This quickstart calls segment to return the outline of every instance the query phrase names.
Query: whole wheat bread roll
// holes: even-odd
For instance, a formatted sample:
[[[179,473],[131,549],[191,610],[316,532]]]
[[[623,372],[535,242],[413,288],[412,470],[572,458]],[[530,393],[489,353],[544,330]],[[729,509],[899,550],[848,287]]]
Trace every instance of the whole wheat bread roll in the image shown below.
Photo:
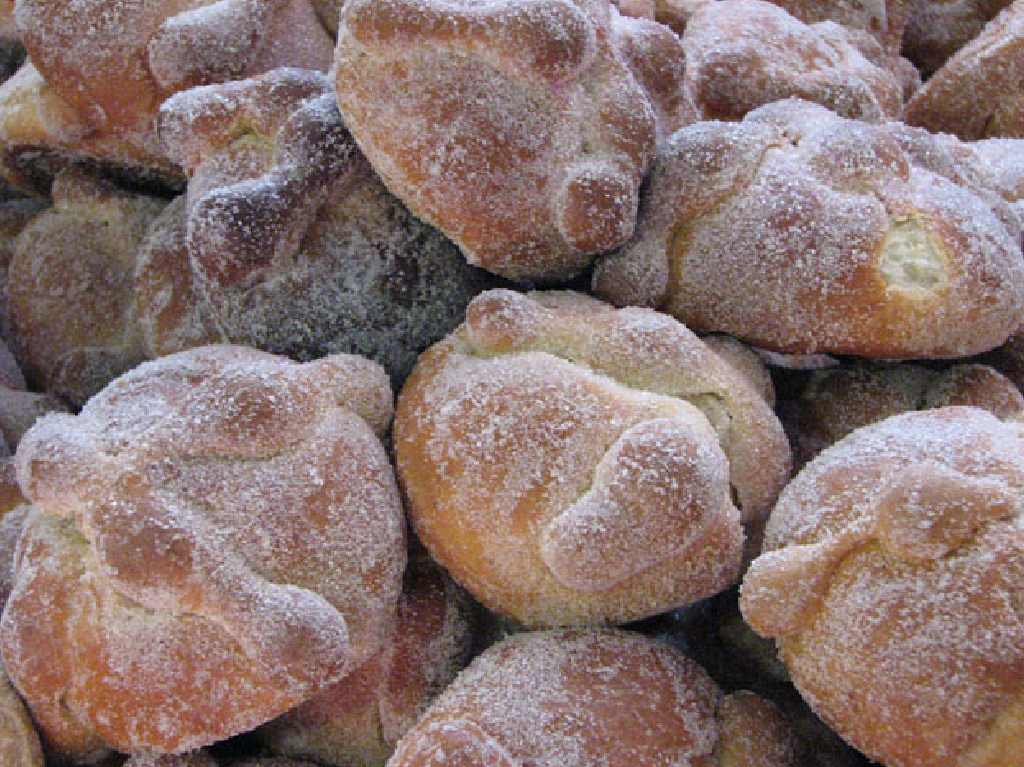
[[[230,341],[305,360],[339,352],[363,354],[383,364],[397,383],[405,378],[420,352],[456,327],[472,297],[496,282],[484,272],[466,264],[457,248],[439,233],[416,219],[381,185],[342,124],[330,81],[318,72],[282,68],[256,78],[189,90],[172,97],[160,108],[160,132],[166,149],[189,173],[187,201],[175,203],[142,246],[136,273],[135,304],[148,355],[167,354],[212,340]]]

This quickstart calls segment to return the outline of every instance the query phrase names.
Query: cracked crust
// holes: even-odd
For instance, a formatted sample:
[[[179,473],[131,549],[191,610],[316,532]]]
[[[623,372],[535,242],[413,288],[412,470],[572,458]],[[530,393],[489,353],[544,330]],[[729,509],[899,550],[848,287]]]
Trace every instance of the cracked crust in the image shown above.
[[[998,194],[985,164],[969,147],[948,136],[937,136],[893,122],[877,126],[840,118],[817,105],[790,99],[758,109],[740,123],[702,123],[679,131],[665,147],[645,191],[638,232],[629,245],[600,262],[593,279],[595,292],[617,304],[660,307],[699,332],[727,332],[759,347],[796,354],[834,353],[886,358],[961,357],[995,348],[1017,329],[1024,301],[1024,267],[1019,256],[1020,218]]]
[[[680,90],[684,64],[683,46],[670,30],[646,19],[625,18],[605,0],[507,0],[483,4],[462,0],[356,0],[343,7],[336,58],[337,96],[347,126],[384,182],[414,213],[456,241],[470,262],[511,279],[562,280],[584,269],[598,253],[620,245],[634,230],[638,187],[652,159],[657,140],[697,117]]]
[[[44,416],[24,437],[17,456],[18,483],[39,512],[28,520],[19,547],[14,590],[0,624],[3,657],[13,680],[26,697],[51,750],[66,759],[80,758],[106,745],[120,751],[183,752],[244,732],[274,717],[342,678],[376,652],[390,626],[405,561],[404,523],[393,475],[380,439],[391,417],[391,392],[381,367],[361,358],[339,355],[303,365],[242,347],[212,345],[141,365],[92,398],[79,416]]]
[[[718,592],[736,578],[742,541],[740,522],[762,519],[788,476],[790,456],[780,425],[761,396],[744,379],[672,318],[645,310],[620,310],[579,294],[490,291],[473,300],[462,328],[424,354],[400,397],[395,429],[396,458],[415,527],[432,553],[461,584],[492,609],[532,626],[634,620]]]
[[[854,432],[811,462],[782,494],[766,529],[764,554],[755,561],[742,583],[741,606],[746,620],[761,634],[775,639],[793,681],[812,707],[842,736],[873,759],[897,767],[934,767],[951,763],[987,767],[1010,764],[1024,746],[1024,720],[1021,716],[1024,672],[1024,591],[1024,540],[1020,499],[1024,486],[1024,436],[1018,423],[1004,423],[979,408],[950,407],[896,416]]]

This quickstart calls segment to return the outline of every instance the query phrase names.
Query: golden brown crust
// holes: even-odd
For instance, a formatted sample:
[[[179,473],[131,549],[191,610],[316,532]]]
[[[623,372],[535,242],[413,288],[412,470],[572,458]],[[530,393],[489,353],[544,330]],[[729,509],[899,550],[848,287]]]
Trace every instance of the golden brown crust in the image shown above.
[[[343,7],[336,58],[337,96],[346,123],[384,183],[421,218],[439,228],[459,245],[471,263],[516,279],[561,279],[583,270],[597,253],[617,246],[633,233],[638,186],[651,161],[658,135],[668,135],[694,116],[677,88],[684,63],[681,45],[670,31],[645,20],[625,19],[605,0],[506,0],[484,4],[462,0],[398,0],[386,3],[358,0]]]
[[[119,135],[94,131],[71,106],[58,95],[31,62],[25,62],[15,75],[0,85],[0,172],[5,180],[26,193],[47,196],[54,178],[63,168],[85,164],[133,183],[172,188],[182,184],[181,171],[165,158],[151,135]]]
[[[489,649],[462,673],[399,744],[391,767],[432,767],[439,765],[514,767],[529,764],[580,767],[596,764],[641,764],[656,767],[684,764],[696,767],[735,767],[731,758],[740,748],[736,730],[743,726],[754,729],[753,737],[762,740],[747,753],[755,761],[740,763],[747,767],[791,767],[794,763],[778,746],[791,736],[767,705],[738,695],[722,704],[722,694],[699,666],[668,646],[638,635],[615,631],[563,631],[519,634]],[[718,748],[721,733],[730,741]]]
[[[136,251],[148,228],[165,204],[163,200],[125,192],[94,176],[70,169],[60,173],[53,188],[54,208],[36,217],[19,236],[9,271],[8,285],[11,320],[28,376],[35,385],[79,405],[118,375],[144,360],[137,324],[133,318],[132,296]]]
[[[454,577],[489,607],[529,625],[619,622],[646,616],[722,590],[736,575],[741,541],[738,512],[728,500],[732,489],[746,521],[763,517],[789,473],[789,449],[776,418],[747,382],[671,318],[644,310],[617,310],[581,294],[490,291],[471,302],[465,326],[423,355],[401,394],[394,434],[397,460],[412,520],[425,544]]]
[[[1004,423],[978,408],[952,407],[897,416],[855,432],[810,463],[782,494],[768,525],[764,551],[743,580],[741,607],[746,618],[760,634],[775,638],[792,679],[813,708],[845,738],[874,759],[898,767],[935,767],[946,764],[1003,765],[1024,747],[1020,713],[1024,660],[1021,612],[1024,540],[1019,499],[1024,485],[1024,433],[1018,423]]]
[[[188,87],[247,76],[285,65],[325,70],[331,58],[331,41],[317,21],[308,0],[184,0],[161,0],[127,5],[109,0],[21,0],[15,16],[30,56],[52,88],[93,128],[115,132],[146,131],[161,102],[172,93]]]
[[[875,41],[832,22],[807,25],[770,2],[759,0],[729,0],[707,4],[689,20],[683,40],[686,51],[686,83],[704,119],[738,120],[757,107],[792,96],[821,104],[843,116],[876,122],[897,117],[902,110],[902,88],[891,72],[882,66],[882,52]],[[869,57],[861,51],[875,46]]]
[[[966,405],[984,408],[1001,419],[1008,419],[1024,411],[1024,397],[1014,383],[991,367],[975,364],[962,364],[939,372],[913,364],[886,366],[861,365],[814,372],[800,396],[788,410],[790,416],[787,424],[797,463],[801,467],[823,450],[859,428],[905,412],[957,405]]]
[[[594,290],[619,305],[659,306],[699,332],[727,332],[760,347],[792,353],[844,353],[887,358],[968,356],[998,346],[1018,327],[1024,298],[1024,267],[1019,256],[1020,218],[995,191],[984,162],[966,146],[948,136],[937,136],[893,122],[879,126],[839,118],[818,105],[789,99],[754,111],[741,124],[704,123],[679,131],[665,147],[646,189],[640,227],[632,242],[597,266]]]
[[[362,668],[258,731],[260,739],[272,752],[294,757],[308,758],[339,767],[372,767],[385,763],[402,736],[414,725],[428,705],[451,682],[468,660],[471,636],[468,609],[464,594],[424,555],[411,560],[405,578],[405,589],[400,599],[394,631],[385,646]]]
[[[343,125],[329,81],[321,73],[282,68],[257,78],[189,90],[170,99],[160,108],[160,133],[169,154],[190,172],[187,200],[174,203],[143,246],[136,275],[136,306],[148,354],[169,353],[212,339],[248,345],[304,360],[339,351],[364,354],[383,364],[398,382],[406,377],[420,351],[458,324],[470,298],[489,284],[482,272],[466,264],[455,247],[439,233],[416,220],[377,180]]]
[[[925,75],[931,75],[959,50],[980,34],[987,23],[1010,4],[1013,0],[907,0],[910,8],[903,40],[905,55],[915,63]]]
[[[908,124],[922,127],[934,132],[952,133],[967,141],[993,137],[1024,137],[1024,97],[1020,85],[1024,76],[1024,4],[1017,2],[1008,6],[986,25],[979,35],[961,49],[932,76],[907,105],[904,118]]]
[[[122,751],[181,752],[254,728],[335,682],[372,655],[386,635],[397,600],[405,558],[404,527],[395,481],[380,439],[391,417],[390,390],[382,368],[364,359],[339,355],[303,365],[241,347],[205,347],[145,364],[116,380],[88,403],[78,417],[47,415],[31,429],[18,448],[18,479],[26,495],[42,512],[29,519],[20,543],[15,588],[1,622],[3,657],[54,752],[74,759],[105,744]]]

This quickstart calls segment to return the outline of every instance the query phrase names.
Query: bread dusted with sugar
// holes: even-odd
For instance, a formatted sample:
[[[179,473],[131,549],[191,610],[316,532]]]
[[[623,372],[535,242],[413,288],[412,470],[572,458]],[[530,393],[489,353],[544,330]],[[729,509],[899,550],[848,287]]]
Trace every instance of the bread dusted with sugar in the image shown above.
[[[665,147],[645,191],[639,230],[632,241],[598,265],[593,284],[597,293],[617,304],[658,306],[699,332],[727,332],[759,347],[797,354],[836,353],[878,358],[962,357],[997,347],[1019,326],[1024,300],[1024,266],[1020,254],[1020,219],[996,191],[986,164],[967,146],[949,136],[937,136],[896,123],[872,125],[835,116],[819,105],[789,99],[757,110],[739,123],[702,123],[679,131]]]
[[[250,76],[282,66],[326,70],[330,64],[332,44],[307,0],[155,0],[143,3],[126,3],[115,0],[19,0],[14,17],[31,60],[58,94],[95,129],[129,134],[136,131],[147,132],[161,102],[175,92],[198,85]]]
[[[11,78],[0,85],[0,173],[6,181],[21,191],[40,196],[49,196],[55,178],[64,168],[85,166],[134,185],[163,189],[180,187],[183,181],[180,171],[164,157],[152,132],[136,136],[127,136],[104,131],[95,131],[87,122],[43,77],[32,61],[26,61]]]
[[[902,86],[886,67],[883,52],[876,40],[867,35],[831,22],[807,25],[774,4],[760,0],[724,0],[705,4],[687,23],[683,44],[686,51],[686,86],[704,119],[739,120],[756,108],[791,96],[822,104],[842,116],[876,122],[897,117],[902,109]]]
[[[786,722],[772,705],[747,692],[725,696],[699,666],[672,648],[642,636],[619,631],[564,631],[520,634],[490,648],[457,678],[400,744],[388,767],[432,767],[443,764],[453,767],[517,767],[528,764],[540,767],[586,767],[597,764],[640,764],[652,766],[689,765],[693,767],[796,767],[796,744]]]
[[[781,416],[787,427],[798,465],[804,465],[822,451],[857,429],[905,412],[958,405],[980,407],[1005,420],[1018,416],[1024,418],[1024,397],[1013,382],[991,367],[979,364],[962,364],[940,371],[910,364],[880,366],[862,365],[818,371],[813,374],[798,399],[786,404]]]
[[[494,283],[485,273],[466,264],[456,247],[435,230],[418,221],[381,185],[342,124],[330,81],[318,72],[282,68],[256,78],[193,89],[173,96],[160,108],[160,133],[167,151],[189,174],[187,201],[174,204],[141,249],[136,277],[136,305],[148,355],[166,354],[213,339],[243,344],[305,360],[336,352],[360,353],[382,363],[398,383],[410,372],[418,353],[457,326],[471,297]]]
[[[970,143],[970,147],[987,163],[993,187],[1011,206],[1024,221],[1024,139],[995,138]]]
[[[41,745],[30,716],[24,704],[10,683],[0,664],[0,762],[7,767],[45,767]]]
[[[764,400],[743,378],[672,318],[644,309],[617,310],[599,301],[573,292],[519,294],[501,290],[484,293],[471,303],[464,326],[423,355],[400,396],[394,432],[396,458],[412,521],[431,554],[467,589],[491,609],[530,626],[627,622],[685,604],[721,591],[738,577],[743,536],[740,522],[763,519],[788,476],[791,454],[780,425]]]
[[[167,203],[163,200],[122,190],[94,175],[71,169],[61,172],[53,188],[54,207],[36,217],[18,236],[8,274],[9,310],[16,340],[30,382],[79,406],[117,376],[145,359],[138,327],[134,317],[132,296],[136,253],[150,226]]]
[[[361,358],[338,354],[306,365],[241,347],[209,346],[143,364],[93,396],[78,416],[50,415],[40,420],[21,441],[16,458],[19,485],[39,511],[28,520],[19,545],[14,590],[0,623],[0,643],[10,675],[26,699],[53,755],[72,761],[107,747],[123,752],[182,753],[252,729],[327,688],[372,657],[386,637],[395,613],[405,561],[404,521],[392,471],[380,440],[391,418],[391,392],[383,369]]]
[[[770,407],[774,408],[776,399],[775,388],[768,367],[762,359],[753,349],[734,338],[719,334],[704,336],[701,341],[721,359],[742,376],[754,391],[759,394]]]
[[[1024,483],[1024,437],[1019,423],[1005,423],[978,407],[953,407],[896,416],[857,431],[817,457],[787,486],[772,514],[766,532],[765,551],[745,575],[740,603],[746,620],[762,635],[774,638],[794,683],[819,716],[872,759],[893,767],[937,767],[956,763],[976,767],[1008,767],[1024,750],[1024,628],[1021,621],[1024,545],[1020,498]]]
[[[455,241],[471,263],[512,279],[563,280],[581,271],[599,254],[629,239],[635,224],[638,187],[653,158],[657,141],[697,117],[681,88],[685,55],[675,34],[653,21],[622,17],[608,0],[503,0],[481,3],[470,0],[353,0],[342,9],[335,63],[338,102],[346,124],[384,183],[416,214]]]
[[[910,125],[922,127],[934,132],[952,133],[965,140],[1004,137],[1024,138],[1024,89],[1020,86],[1024,78],[1024,3],[1018,0],[1005,8],[969,43],[962,48],[938,70],[907,104],[904,119]]]
[[[793,16],[808,24],[831,21],[853,30],[869,32],[881,43],[886,53],[892,56],[899,56],[905,29],[913,0],[768,0],[784,9]]]
[[[14,17],[31,61],[0,90],[0,105],[5,118],[0,123],[0,142],[5,146],[4,175],[22,187],[43,186],[54,174],[53,167],[80,158],[101,163],[129,177],[171,185],[181,182],[177,169],[164,158],[154,131],[154,118],[161,102],[173,93],[197,85],[255,75],[283,65],[327,70],[334,47],[308,0],[159,0],[126,3],[119,0],[20,0]]]
[[[986,24],[1002,10],[1011,4],[1011,0],[908,0],[909,12],[903,41],[905,55],[915,63],[925,75],[931,75],[963,47],[980,34]]]
[[[429,704],[442,692],[468,662],[472,637],[469,604],[464,594],[425,554],[411,558],[392,635],[369,661],[346,678],[260,729],[257,737],[272,752],[288,756],[305,758],[336,767],[379,767],[387,761],[401,737],[414,725]]]
[[[208,753],[204,751],[197,751],[189,754],[179,755],[134,755],[122,767],[226,767],[272,767],[316,767],[313,763],[282,758],[267,757],[244,759],[240,761],[218,762]]]

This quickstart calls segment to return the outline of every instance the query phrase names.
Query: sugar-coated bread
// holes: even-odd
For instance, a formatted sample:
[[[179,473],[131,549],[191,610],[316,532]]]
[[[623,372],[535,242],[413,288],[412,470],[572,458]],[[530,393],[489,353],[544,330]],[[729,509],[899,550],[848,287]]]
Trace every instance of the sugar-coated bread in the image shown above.
[[[0,665],[0,763],[7,767],[45,767],[40,741],[28,712],[18,694],[10,684],[2,665]]]
[[[410,560],[394,630],[382,648],[367,663],[346,678],[257,731],[260,741],[274,753],[310,759],[335,767],[383,767],[400,739],[417,721],[427,707],[467,663],[472,639],[469,606],[464,593],[423,554]]]
[[[802,21],[809,24],[832,21],[851,29],[869,32],[879,40],[888,54],[899,55],[912,0],[768,0]]]
[[[973,40],[962,48],[938,70],[907,104],[904,119],[908,124],[922,127],[934,132],[952,133],[965,140],[974,140],[994,137],[1024,137],[1024,0],[1016,0],[999,13]]]
[[[375,176],[341,122],[330,81],[318,72],[282,68],[257,78],[193,89],[173,96],[160,108],[160,133],[167,151],[189,174],[187,201],[174,203],[143,244],[136,273],[136,307],[148,356],[167,354],[212,340],[230,341],[305,360],[336,352],[359,353],[383,364],[397,383],[409,373],[418,353],[457,326],[471,297],[495,283],[486,273],[467,265],[456,247],[435,230],[415,219]]]
[[[1024,304],[1024,265],[1020,251],[1021,220],[995,189],[988,167],[970,147],[949,136],[937,136],[896,123],[876,125],[840,118],[818,105],[790,99],[756,110],[740,123],[704,122],[679,131],[664,148],[645,191],[637,235],[622,250],[604,259],[594,274],[595,291],[619,305],[650,305],[671,313],[697,332],[726,332],[760,347],[799,354],[834,353],[886,358],[967,356],[999,346],[1018,328]]]
[[[150,755],[138,754],[131,757],[121,767],[316,767],[312,763],[283,758],[269,757],[250,758],[239,761],[218,761],[206,751],[200,750],[188,754],[176,755]]]
[[[988,165],[994,189],[1005,199],[1024,221],[1024,139],[995,138],[970,143],[971,147]]]
[[[1024,753],[1024,626],[1021,619],[1024,578],[1024,518],[1020,501],[1024,486],[1024,431],[1020,423],[1005,423],[978,407],[953,407],[899,415],[858,430],[818,456],[786,487],[768,522],[764,553],[744,576],[740,604],[747,621],[762,635],[774,638],[794,683],[811,706],[837,732],[871,758],[890,767],[1009,767]]]
[[[400,395],[394,431],[397,466],[409,503],[409,513],[423,543],[456,580],[491,609],[528,625],[552,626],[637,619],[717,593],[737,578],[743,537],[740,522],[763,519],[788,476],[791,454],[780,425],[765,401],[744,378],[671,317],[643,309],[617,310],[593,298],[570,292],[520,294],[498,289],[482,294],[470,304],[465,325],[424,354]]]
[[[54,207],[34,218],[18,237],[8,274],[9,309],[17,347],[20,351],[29,381],[38,386],[79,406],[117,376],[145,359],[133,309],[133,286],[136,252],[150,225],[166,204],[164,200],[122,190],[94,175],[67,168],[59,174],[53,189]]]
[[[622,17],[608,0],[499,0],[483,3],[472,0],[351,0],[342,9],[335,63],[338,102],[346,124],[384,183],[417,215],[456,241],[470,262],[512,279],[564,279],[584,269],[597,253],[619,246],[633,233],[638,187],[651,162],[657,141],[696,117],[682,87],[684,55],[679,39],[668,29],[650,20]]]
[[[159,104],[172,93],[192,86],[254,75],[283,65],[326,70],[330,63],[332,44],[307,0],[155,0],[127,3],[117,0],[18,0],[15,19],[30,58],[52,88],[96,130],[127,135],[148,132]]]
[[[49,194],[54,179],[62,169],[83,164],[134,184],[164,188],[180,187],[182,180],[180,171],[164,157],[152,132],[132,137],[93,129],[81,115],[65,101],[43,77],[31,61],[27,61],[0,88],[0,174],[6,182],[27,193],[44,196]]]
[[[793,96],[822,104],[843,116],[876,122],[897,117],[902,109],[902,87],[890,71],[882,66],[882,50],[875,39],[831,22],[807,25],[772,3],[759,0],[725,0],[706,4],[688,21],[683,41],[686,52],[686,86],[704,119],[738,120],[757,107]],[[871,55],[867,57],[861,49],[868,49]]]
[[[775,388],[768,367],[760,356],[748,346],[730,336],[719,334],[707,335],[701,339],[706,346],[731,367],[743,376],[752,389],[759,393],[770,407],[775,407]]]
[[[863,365],[815,371],[797,400],[789,402],[781,412],[793,447],[797,465],[802,466],[823,450],[857,429],[904,412],[957,405],[982,407],[1003,420],[1024,414],[1024,396],[1013,382],[992,368],[982,364],[960,364],[941,372],[911,364],[882,366]]]
[[[698,665],[668,646],[642,636],[619,631],[562,631],[519,634],[489,649],[469,666],[430,708],[400,744],[388,767],[525,767],[585,767],[632,764],[650,767],[796,767],[796,744],[787,723],[773,706],[749,693],[725,696]]]
[[[909,11],[903,39],[904,53],[911,60],[927,75],[931,75],[961,48],[979,35],[987,22],[1010,4],[1011,0],[907,0]]]
[[[38,511],[28,519],[19,545],[14,589],[0,624],[0,644],[10,676],[27,701],[53,755],[73,761],[108,746],[122,752],[182,753],[248,730],[277,716],[344,677],[373,655],[387,636],[396,607],[405,560],[404,521],[393,474],[380,439],[391,417],[391,393],[384,370],[367,360],[342,354],[302,365],[243,347],[209,346],[146,363],[119,378],[88,402],[79,416],[47,415],[23,437],[16,458],[19,485]]]

